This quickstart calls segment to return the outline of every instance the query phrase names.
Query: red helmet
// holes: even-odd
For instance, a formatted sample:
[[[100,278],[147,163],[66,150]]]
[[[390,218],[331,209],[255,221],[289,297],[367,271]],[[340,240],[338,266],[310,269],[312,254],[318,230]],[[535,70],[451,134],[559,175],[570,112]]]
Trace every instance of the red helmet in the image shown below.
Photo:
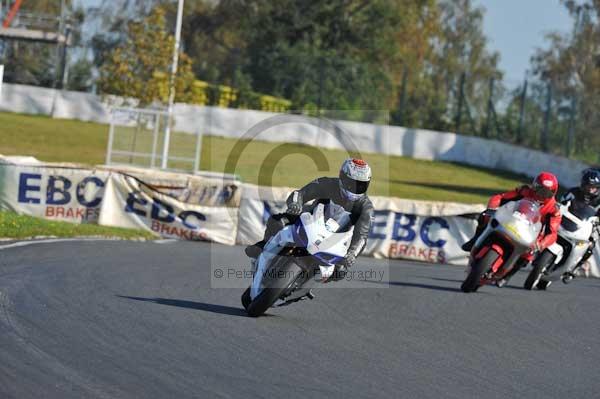
[[[558,181],[555,175],[549,172],[541,172],[534,180],[532,184],[532,189],[534,192],[537,200],[544,201],[549,199],[555,196],[558,190]]]

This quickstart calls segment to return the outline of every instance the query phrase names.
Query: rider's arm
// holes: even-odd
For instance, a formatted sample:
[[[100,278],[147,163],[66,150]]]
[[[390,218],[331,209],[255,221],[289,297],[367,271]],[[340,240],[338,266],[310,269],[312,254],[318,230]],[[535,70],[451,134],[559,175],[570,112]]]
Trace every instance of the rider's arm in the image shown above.
[[[369,232],[374,211],[372,203],[369,200],[363,205],[362,210],[355,224],[352,238],[348,252],[352,252],[353,254],[357,256],[364,250]]]
[[[488,202],[488,209],[496,209],[501,206],[505,202],[510,201],[522,196],[521,191],[523,187],[519,187],[519,188],[506,192],[492,196]]]
[[[575,195],[577,188],[572,188],[569,190],[561,197],[559,202],[562,204],[565,204],[569,201],[573,201],[571,200],[575,199]]]
[[[287,198],[286,203],[288,206],[293,203],[296,203],[302,205],[305,203],[320,197],[320,191],[321,185],[319,179],[315,179],[300,189],[292,192]]]
[[[539,240],[538,245],[538,250],[542,250],[548,247],[556,242],[558,235],[557,235],[561,222],[562,217],[560,212],[557,207],[551,215],[549,220],[548,225],[547,233]]]

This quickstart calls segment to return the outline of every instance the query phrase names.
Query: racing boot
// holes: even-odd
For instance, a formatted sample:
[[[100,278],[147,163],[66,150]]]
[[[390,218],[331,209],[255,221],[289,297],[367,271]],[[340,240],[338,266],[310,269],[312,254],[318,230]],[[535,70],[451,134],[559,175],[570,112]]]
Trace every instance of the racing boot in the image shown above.
[[[293,303],[294,303],[305,300],[311,300],[317,297],[313,293],[312,289],[308,289],[304,294],[300,296],[296,296],[286,300],[278,299],[274,306],[275,307],[287,306]]]
[[[498,288],[502,288],[503,287],[508,283],[509,279],[503,278],[501,279],[496,281],[495,284]]]
[[[462,245],[461,248],[463,251],[470,252],[472,249],[475,243],[480,236],[484,229],[485,225],[485,224],[482,217],[480,217],[478,221],[478,223],[474,236],[469,240]]]
[[[472,249],[475,243],[480,236],[484,230],[490,218],[496,211],[491,209],[487,209],[480,214],[477,220],[477,225],[475,233],[473,237],[462,245],[461,248],[463,251],[470,252]]]
[[[568,284],[575,278],[575,274],[574,274],[571,272],[566,272],[561,276],[561,280],[564,284]]]

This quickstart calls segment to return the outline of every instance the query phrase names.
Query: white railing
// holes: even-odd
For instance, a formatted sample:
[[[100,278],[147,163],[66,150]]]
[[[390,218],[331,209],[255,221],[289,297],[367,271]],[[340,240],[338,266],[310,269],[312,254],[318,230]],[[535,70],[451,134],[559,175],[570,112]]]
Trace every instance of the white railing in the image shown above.
[[[106,157],[106,165],[128,165],[182,171],[199,172],[202,134],[192,135],[185,133],[172,132],[169,136],[165,135],[168,116],[166,111],[158,109],[112,108]],[[165,164],[162,162],[165,148],[167,148]]]

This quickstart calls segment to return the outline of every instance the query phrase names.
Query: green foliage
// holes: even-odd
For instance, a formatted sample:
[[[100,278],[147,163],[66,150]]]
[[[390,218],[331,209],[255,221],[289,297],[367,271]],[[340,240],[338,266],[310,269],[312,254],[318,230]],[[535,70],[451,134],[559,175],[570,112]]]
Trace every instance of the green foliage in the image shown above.
[[[154,239],[157,237],[149,232],[141,230],[128,229],[87,224],[83,224],[79,225],[66,222],[52,221],[40,218],[17,214],[9,211],[0,211],[0,238],[8,238],[21,239],[39,237],[80,237],[85,236],[104,237],[128,239]]]
[[[183,47],[189,58],[182,56],[177,100],[257,109],[264,102],[259,93],[292,101],[291,108],[316,113],[326,109],[354,110],[351,117],[369,122],[371,113],[360,110],[390,110],[392,123],[413,127],[447,130],[454,130],[461,75],[466,74],[465,98],[469,101],[464,110],[462,131],[469,121],[469,133],[480,133],[486,116],[489,79],[503,78],[497,67],[498,54],[489,52],[482,27],[483,10],[474,6],[473,0],[316,0],[309,2],[302,0],[219,0],[186,1],[183,25]],[[140,98],[145,105],[155,100],[164,101],[168,88],[166,81],[171,58],[170,51],[177,3],[169,0],[116,0],[96,15],[103,32],[93,36],[94,63],[101,71],[100,88],[102,92]],[[71,87],[86,88],[86,65],[82,62],[74,72]],[[224,100],[219,86],[232,87],[235,92],[235,99]],[[202,89],[193,83],[194,76],[210,85]]]
[[[487,104],[487,86],[491,78],[502,78],[497,66],[499,57],[498,53],[490,53],[486,48],[487,40],[483,33],[483,11],[479,8],[474,7],[471,0],[439,0],[436,18],[431,21],[431,45],[418,69],[408,68],[407,106],[403,116],[403,122],[407,125],[440,130],[454,130],[460,86],[461,74],[465,74],[464,96],[469,100],[469,111],[476,124],[480,124]],[[463,115],[463,120],[467,121],[467,115]]]
[[[141,105],[146,105],[158,100],[164,102],[168,97],[168,82],[166,86],[163,77],[169,75],[174,43],[174,38],[166,27],[165,11],[160,7],[155,7],[150,15],[141,21],[128,23],[128,40],[113,51],[107,62],[102,65],[99,84],[102,92],[126,97],[139,99]],[[175,85],[176,101],[185,102],[190,100],[194,81],[194,75],[191,68],[191,61],[185,53],[180,53],[178,71]]]
[[[562,34],[554,32],[547,35],[548,47],[538,50],[532,61],[535,76],[539,79],[545,90],[550,85],[553,91],[552,107],[553,111],[553,128],[561,124],[561,132],[551,135],[551,146],[554,151],[564,150],[572,106],[576,113],[576,121],[574,127],[575,149],[590,161],[597,162],[599,158],[597,154],[600,149],[600,136],[597,131],[600,124],[600,116],[597,111],[600,104],[600,25],[598,18],[600,11],[600,2],[591,0],[577,2],[570,0],[561,0],[573,19],[574,27],[572,32]],[[543,93],[535,99],[540,105],[545,104],[546,97]]]
[[[496,67],[498,56],[486,51],[486,40],[482,32],[482,10],[473,7],[471,0],[377,0],[368,2],[356,0],[317,0],[309,3],[299,0],[268,1],[223,0],[218,2],[200,1],[189,3],[185,9],[184,34],[185,47],[194,62],[194,70],[201,79],[212,82],[216,81],[236,87],[237,82],[250,86],[253,90],[289,99],[296,109],[385,109],[393,110],[394,121],[417,127],[448,128],[451,122],[458,78],[463,71],[471,77],[467,91],[477,102],[482,102],[480,86],[487,83],[488,78],[501,76]],[[406,79],[404,110],[398,110],[401,102],[400,89],[405,75]],[[169,8],[172,19],[175,6]],[[485,107],[477,103],[478,110]]]
[[[82,91],[89,91],[92,85],[92,70],[93,66],[92,62],[82,58],[76,62],[69,68],[69,72],[67,86],[67,90]]]

